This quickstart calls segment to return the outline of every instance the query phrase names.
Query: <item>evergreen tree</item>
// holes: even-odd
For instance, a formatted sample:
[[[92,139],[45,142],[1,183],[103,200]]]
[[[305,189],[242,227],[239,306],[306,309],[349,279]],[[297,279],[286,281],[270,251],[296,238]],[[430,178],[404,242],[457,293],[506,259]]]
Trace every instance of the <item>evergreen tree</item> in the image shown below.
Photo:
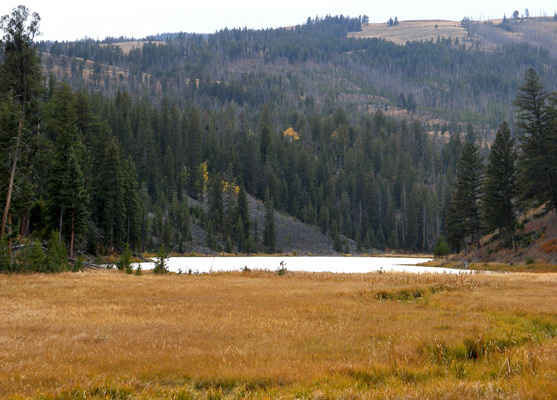
[[[125,210],[126,237],[125,241],[133,246],[138,246],[140,242],[142,209],[137,179],[137,175],[134,164],[131,158],[129,156],[123,164],[123,191]]]
[[[203,192],[204,183],[201,168],[201,156],[202,152],[201,143],[201,120],[199,111],[197,108],[193,108],[190,114],[187,132],[187,153],[188,189],[191,196],[197,199],[199,198]]]
[[[54,151],[51,157],[51,171],[48,184],[48,199],[47,203],[52,221],[52,226],[58,226],[60,233],[70,240],[70,257],[73,257],[73,252],[75,236],[86,232],[89,213],[89,196],[86,189],[86,181],[79,160],[83,160],[86,150],[82,143],[76,122],[76,115],[73,105],[72,93],[68,85],[61,85],[55,89],[52,97],[48,105],[48,117],[46,123],[47,132],[55,142]]]
[[[70,257],[73,257],[73,253],[75,237],[81,235],[87,231],[89,212],[89,196],[85,188],[85,180],[75,153],[74,147],[70,147],[66,172],[63,177],[63,187],[66,188],[62,197],[63,201],[61,206],[62,210],[61,214],[67,213],[66,221],[68,222],[70,234]]]
[[[265,206],[265,213],[263,235],[263,245],[267,253],[274,253],[276,244],[276,236],[274,214],[273,203],[267,194],[267,198],[264,204]]]
[[[520,91],[513,104],[517,107],[517,125],[521,134],[520,138],[521,144],[518,162],[518,173],[519,189],[523,199],[534,198],[541,204],[546,204],[546,209],[557,209],[557,110],[548,103],[548,94],[544,89],[537,74],[532,68],[526,72],[524,85],[519,88]]]
[[[16,172],[18,168],[18,160],[21,148],[31,127],[37,123],[40,95],[43,89],[41,82],[42,78],[40,61],[33,43],[34,37],[39,34],[39,26],[40,18],[37,13],[33,13],[28,23],[29,11],[24,5],[13,10],[11,15],[4,15],[0,20],[0,29],[5,32],[3,39],[3,61],[0,67],[0,102],[9,97],[17,106],[19,110],[19,119],[15,143],[11,150],[12,158],[6,197],[6,201],[0,229],[0,240],[4,237],[8,216],[10,209]]]
[[[446,240],[443,236],[439,236],[437,240],[434,250],[434,257],[444,257],[446,258],[450,253],[450,248]]]
[[[463,148],[462,154],[458,163],[456,180],[454,189],[447,213],[446,222],[446,227],[450,244],[456,249],[459,250],[463,241],[465,245],[475,242],[479,247],[480,231],[480,203],[483,171],[478,149],[473,143],[466,143]]]
[[[224,218],[223,190],[222,178],[219,173],[215,173],[210,180],[209,197],[209,206],[208,217],[213,227],[221,228]]]
[[[260,158],[263,164],[266,162],[268,150],[271,143],[271,132],[272,128],[270,110],[269,106],[266,103],[263,107],[261,114],[260,127]]]
[[[511,236],[514,251],[516,251],[516,246],[514,237],[514,233],[516,220],[514,201],[516,194],[516,173],[515,169],[516,159],[516,152],[514,148],[514,141],[511,137],[511,132],[506,122],[503,122],[497,133],[488,157],[488,163],[486,168],[483,198],[482,202],[483,206],[483,211],[482,220],[488,230],[505,228]]]
[[[53,230],[50,235],[48,241],[46,258],[45,263],[45,271],[50,272],[60,272],[64,271],[68,269],[67,256],[66,250],[60,236],[59,232]]]
[[[241,183],[239,189],[237,201],[237,210],[238,216],[241,220],[243,225],[244,238],[248,238],[250,233],[250,228],[249,209],[247,196],[244,185],[245,184]]]
[[[101,146],[99,162],[98,174],[94,183],[94,220],[104,233],[104,238],[109,247],[109,251],[113,251],[115,245],[120,245],[125,241],[126,235],[125,223],[126,219],[126,211],[124,195],[124,176],[121,159],[121,150],[115,138],[105,131],[99,139],[97,146]]]
[[[162,245],[161,244],[157,253],[157,257],[155,262],[155,266],[153,270],[154,274],[164,274],[168,272],[167,260],[169,255],[167,249]]]

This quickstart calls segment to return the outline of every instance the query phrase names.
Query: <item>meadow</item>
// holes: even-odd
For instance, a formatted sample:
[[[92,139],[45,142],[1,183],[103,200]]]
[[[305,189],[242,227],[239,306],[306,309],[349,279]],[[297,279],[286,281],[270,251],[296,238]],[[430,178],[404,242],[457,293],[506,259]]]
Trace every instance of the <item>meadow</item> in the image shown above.
[[[481,274],[463,275],[388,273],[346,274],[289,272],[283,275],[267,271],[226,272],[198,275],[176,274],[156,275],[148,272],[138,276],[115,271],[58,274],[0,275],[0,399],[131,399],[306,398],[317,399],[400,398],[405,399],[506,398],[557,399],[557,274]]]
[[[420,20],[418,21],[402,21],[396,26],[388,27],[387,23],[374,23],[363,26],[361,32],[353,32],[348,35],[358,38],[381,38],[402,45],[409,41],[427,41],[432,40],[436,41],[438,37],[441,38],[452,38],[453,40],[457,38],[462,41],[467,39],[468,33],[464,27],[462,27],[460,22],[443,20]]]

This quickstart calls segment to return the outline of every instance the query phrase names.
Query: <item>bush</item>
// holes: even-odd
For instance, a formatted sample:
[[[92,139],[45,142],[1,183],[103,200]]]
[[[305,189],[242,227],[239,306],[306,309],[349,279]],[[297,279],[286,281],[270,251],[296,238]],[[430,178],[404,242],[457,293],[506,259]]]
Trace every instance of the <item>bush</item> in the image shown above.
[[[0,242],[0,272],[13,272],[14,267],[10,253],[9,248],[8,240],[4,237]]]
[[[83,270],[84,262],[84,257],[80,254],[77,259],[74,263],[72,268],[72,272],[78,272],[82,270]]]
[[[34,272],[46,272],[46,256],[44,252],[43,248],[40,242],[30,242],[26,248],[24,254],[22,258],[22,265],[23,269],[28,270]]]
[[[131,274],[133,269],[131,265],[131,261],[133,254],[130,248],[128,243],[126,243],[126,248],[125,250],[120,257],[117,264],[117,268],[120,270],[124,270],[126,273]]]
[[[534,264],[535,262],[534,258],[530,256],[528,256],[527,258],[526,256],[525,264],[528,265]]]
[[[63,242],[60,237],[58,231],[52,231],[49,238],[47,248],[47,252],[45,262],[45,272],[60,272],[68,270],[67,253]]]
[[[161,245],[157,254],[157,259],[155,262],[155,267],[153,271],[154,273],[159,274],[163,274],[168,272],[167,266],[166,264],[166,260],[168,257],[168,253],[164,246],[162,245]]]
[[[450,253],[450,248],[446,240],[443,236],[440,236],[437,240],[434,250],[434,257],[438,258],[439,257],[444,257],[446,258]]]
[[[288,271],[285,265],[287,264],[283,261],[280,262],[280,267],[278,268],[276,272],[278,276],[282,276],[286,275]]]

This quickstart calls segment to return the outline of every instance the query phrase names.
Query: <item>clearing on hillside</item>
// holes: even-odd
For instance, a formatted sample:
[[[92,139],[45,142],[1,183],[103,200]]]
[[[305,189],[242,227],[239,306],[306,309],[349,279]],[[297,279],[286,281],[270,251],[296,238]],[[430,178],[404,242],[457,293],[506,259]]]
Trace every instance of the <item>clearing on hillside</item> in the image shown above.
[[[459,41],[465,40],[468,36],[467,30],[461,26],[461,22],[442,20],[432,20],[412,21],[400,21],[398,25],[388,26],[386,22],[382,23],[369,24],[362,27],[362,32],[353,32],[348,35],[358,38],[382,38],[397,44],[404,44],[409,41],[422,41],[437,40],[438,37],[445,38],[459,39]]]

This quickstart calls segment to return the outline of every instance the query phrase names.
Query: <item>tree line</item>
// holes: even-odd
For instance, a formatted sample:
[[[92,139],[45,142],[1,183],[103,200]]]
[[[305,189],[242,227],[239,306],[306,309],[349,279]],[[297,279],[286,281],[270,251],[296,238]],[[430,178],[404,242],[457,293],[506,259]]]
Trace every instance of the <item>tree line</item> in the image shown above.
[[[353,239],[360,251],[386,248],[431,251],[437,236],[443,231],[443,217],[451,175],[460,146],[458,137],[441,153],[420,122],[394,121],[380,111],[356,117],[340,107],[317,108],[308,97],[304,112],[269,102],[259,110],[232,102],[219,109],[203,108],[194,101],[184,104],[166,96],[158,105],[146,96],[136,96],[123,89],[111,97],[98,93],[73,89],[65,83],[44,79],[32,39],[20,47],[12,45],[36,25],[25,25],[28,15],[25,8],[3,21],[21,29],[8,32],[4,39],[2,66],[2,127],[3,165],[17,167],[2,169],[2,196],[8,199],[9,181],[14,180],[13,200],[6,202],[4,243],[36,241],[46,248],[47,238],[56,236],[65,243],[71,258],[77,249],[91,253],[123,251],[127,242],[135,251],[154,250],[161,245],[176,251],[187,251],[192,236],[191,223],[201,226],[207,235],[207,245],[213,249],[242,252],[275,251],[272,209],[281,210],[319,228],[334,239],[336,251],[351,251],[346,238]],[[248,194],[264,201],[268,217],[262,227],[250,219],[246,204]],[[20,121],[22,127],[19,148],[14,140]],[[26,87],[19,87],[16,76],[25,76]],[[16,62],[23,53],[29,55],[24,64]]]
[[[504,121],[498,130],[485,166],[475,144],[471,142],[465,144],[458,164],[454,190],[447,212],[446,228],[449,242],[455,250],[467,249],[472,246],[479,247],[481,234],[498,230],[500,235],[516,253],[517,247],[516,230],[518,226],[518,214],[530,208],[544,206],[546,211],[557,209],[557,93],[547,93],[535,70],[531,69],[526,72],[525,79],[514,102],[517,111],[518,145],[516,145],[508,124]]]
[[[221,49],[224,40],[246,40],[251,44],[255,37],[299,37],[329,29],[329,35],[340,40],[355,26],[355,20],[339,18],[309,20],[307,24],[294,30],[253,32],[248,30],[224,31],[207,39],[184,34],[163,46],[148,44],[128,55],[139,63],[135,71],[152,76],[152,91],[130,90],[124,78],[113,92],[85,87],[62,76],[62,80],[43,76],[34,39],[40,19],[22,6],[2,19],[3,38],[0,86],[1,152],[0,193],[5,200],[2,227],[2,248],[6,270],[44,263],[23,261],[32,248],[34,257],[62,254],[64,248],[72,259],[77,250],[91,254],[121,252],[128,246],[136,252],[165,248],[183,253],[189,251],[195,226],[201,228],[208,247],[215,251],[247,253],[277,251],[273,210],[279,210],[316,227],[333,239],[335,250],[341,252],[398,249],[410,251],[432,251],[439,236],[453,228],[453,209],[464,209],[454,205],[453,182],[461,186],[462,162],[478,134],[471,123],[463,130],[457,123],[447,144],[428,134],[422,122],[390,119],[380,110],[370,114],[328,92],[324,99],[307,92],[306,70],[300,75],[287,70],[284,75],[255,72],[239,75],[240,81],[226,79],[217,83],[214,76],[204,77],[209,65],[217,65],[211,46]],[[249,217],[249,195],[264,202],[266,219],[262,227]],[[396,99],[415,111],[416,97],[397,94]],[[448,234],[455,249],[470,233],[459,228],[466,236]],[[174,49],[192,63],[174,63]],[[170,62],[172,69],[155,68]],[[355,250],[347,239],[355,241]],[[23,257],[14,262],[16,253]]]

